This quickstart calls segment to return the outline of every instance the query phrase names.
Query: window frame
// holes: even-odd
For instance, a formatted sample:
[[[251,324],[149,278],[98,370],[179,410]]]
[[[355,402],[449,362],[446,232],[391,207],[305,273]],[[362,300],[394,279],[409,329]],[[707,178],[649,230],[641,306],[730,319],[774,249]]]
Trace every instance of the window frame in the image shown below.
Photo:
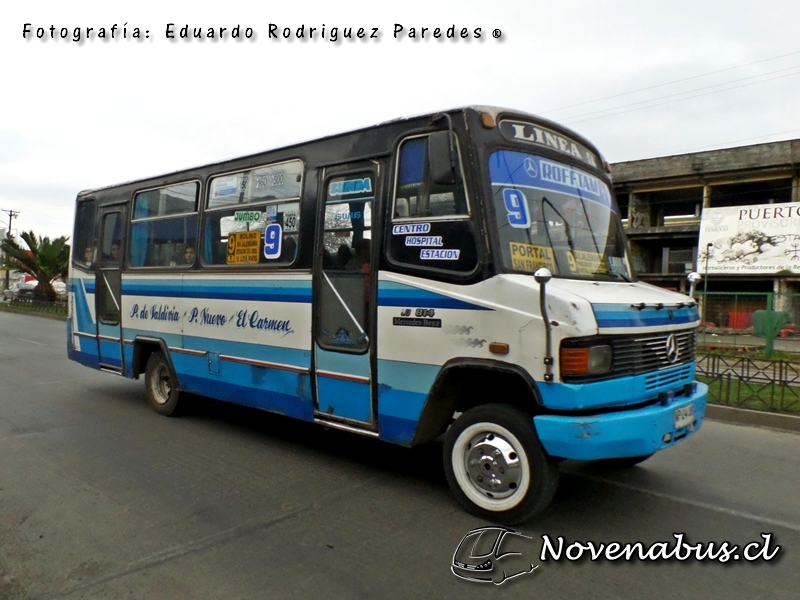
[[[412,139],[429,138],[432,132],[413,134],[402,138],[398,143],[394,156],[394,176],[392,184],[392,199],[389,220],[392,224],[407,222],[411,223],[421,221],[438,221],[471,220],[473,215],[473,210],[464,169],[464,161],[459,138],[454,131],[456,153],[458,158],[459,173],[464,190],[467,212],[448,215],[431,216],[395,217],[398,197],[400,170],[400,160],[403,145]],[[428,169],[423,168],[423,176]],[[425,155],[427,161],[427,151]]]
[[[156,270],[161,271],[173,269],[178,269],[183,271],[191,269],[198,264],[197,257],[193,264],[157,265],[134,265],[132,258],[133,250],[135,242],[133,230],[136,225],[142,223],[161,222],[189,218],[193,216],[196,218],[194,247],[197,256],[198,238],[200,234],[200,202],[203,195],[203,182],[197,177],[158,186],[152,186],[134,191],[131,198],[131,216],[129,220],[128,242],[124,261],[128,268],[136,270]],[[184,212],[138,218],[134,218],[136,207],[136,199],[138,195],[156,190],[162,190],[191,183],[196,184],[194,210]]]
[[[233,170],[209,174],[206,179],[206,188],[204,196],[202,215],[198,229],[197,263],[205,268],[222,270],[267,268],[271,270],[278,269],[290,269],[295,266],[300,256],[302,213],[302,199],[306,184],[308,172],[306,161],[298,156],[274,162],[266,163]],[[229,212],[239,210],[257,210],[269,206],[276,206],[290,203],[297,203],[297,225],[296,232],[292,233],[296,238],[295,256],[290,263],[280,263],[272,261],[244,264],[210,263],[205,261],[206,245],[207,217],[216,213]],[[287,164],[296,162],[301,165],[301,178],[298,195],[284,198],[264,200],[256,202],[232,203],[221,206],[209,207],[212,181],[217,178],[255,171],[259,169]]]
[[[484,253],[483,242],[475,220],[479,213],[478,207],[473,204],[465,166],[466,147],[462,150],[463,140],[454,132],[456,150],[458,157],[458,170],[467,212],[448,215],[426,216],[395,216],[398,197],[402,147],[405,143],[414,139],[427,138],[434,132],[426,131],[408,134],[400,139],[392,153],[393,171],[390,209],[383,229],[385,238],[383,254],[387,264],[398,271],[455,282],[464,282],[475,277],[482,267]],[[475,252],[475,264],[470,270],[462,270],[425,264],[401,261],[394,257],[392,250],[393,229],[395,225],[414,224],[419,223],[441,224],[446,223],[464,224],[470,228]],[[423,176],[428,175],[427,168],[423,167]],[[427,161],[427,150],[425,156]]]
[[[80,200],[77,204],[75,219],[73,226],[73,240],[79,240],[78,231],[84,223],[79,223],[79,213],[81,208],[90,204],[93,205],[93,215],[91,231],[88,237],[92,244],[92,261],[88,266],[82,259],[78,252],[84,252],[88,246],[84,244],[79,244],[73,243],[72,248],[72,258],[71,262],[73,267],[88,273],[94,273],[97,267],[99,249],[97,237],[98,219],[99,204],[95,196]],[[79,250],[78,246],[85,246]]]

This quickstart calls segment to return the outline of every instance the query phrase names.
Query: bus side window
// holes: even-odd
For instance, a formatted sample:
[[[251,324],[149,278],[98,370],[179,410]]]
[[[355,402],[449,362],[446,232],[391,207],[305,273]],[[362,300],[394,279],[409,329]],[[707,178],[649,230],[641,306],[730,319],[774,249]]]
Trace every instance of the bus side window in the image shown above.
[[[404,141],[400,147],[394,214],[395,218],[415,218],[438,217],[453,215],[469,215],[469,208],[463,182],[463,177],[459,176],[454,184],[436,184],[432,182],[428,167],[428,136],[420,136]],[[455,167],[460,174],[460,164]]]
[[[204,234],[201,255],[203,264],[216,266],[247,267],[289,267],[297,261],[300,227],[300,200],[305,172],[305,165],[301,159],[291,159],[232,172],[216,174],[209,179],[203,224]]]
[[[298,253],[299,231],[299,202],[294,200],[289,202],[271,203],[267,205],[256,205],[247,210],[241,210],[237,207],[216,208],[206,211],[204,219],[204,246],[202,252],[203,263],[210,265],[229,265],[238,267],[256,265],[275,267],[286,267],[295,262]],[[248,232],[252,234],[257,244],[251,247],[252,252],[239,254],[235,244],[230,240]],[[280,251],[270,251],[271,245],[265,250],[267,232],[270,232],[274,241],[280,240]],[[277,227],[279,234],[274,233]]]
[[[428,135],[410,137],[401,143],[397,156],[393,217],[387,243],[387,257],[390,263],[418,269],[470,273],[476,268],[478,260],[477,244],[474,225],[470,216],[468,196],[465,187],[460,158],[457,167],[456,183],[438,184],[433,181],[429,172],[429,153]]]
[[[196,247],[198,222],[197,205],[199,190],[199,182],[188,182],[137,193],[134,198],[134,207],[131,231],[129,259],[132,267],[167,267],[190,268],[194,265],[194,251]],[[191,248],[191,262],[187,258],[187,248]]]
[[[73,238],[74,242],[72,248],[73,255],[72,258],[74,264],[84,270],[93,270],[96,259],[97,249],[97,242],[95,238],[96,232],[96,204],[94,199],[80,202],[76,214],[75,225]]]

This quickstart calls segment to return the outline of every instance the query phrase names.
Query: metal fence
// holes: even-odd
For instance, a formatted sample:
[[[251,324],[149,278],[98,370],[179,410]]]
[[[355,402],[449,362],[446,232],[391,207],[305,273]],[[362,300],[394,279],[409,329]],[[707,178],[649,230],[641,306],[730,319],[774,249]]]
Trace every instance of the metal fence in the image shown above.
[[[700,292],[695,295],[700,304],[701,326],[698,332],[697,342],[699,348],[735,348],[744,350],[762,349],[767,357],[771,356],[776,350],[800,354],[800,294],[765,292],[738,292],[734,293],[720,292]]]
[[[800,364],[782,360],[763,360],[746,357],[732,357],[716,355],[698,356],[697,377],[709,385],[709,399],[713,404],[783,413],[800,413]]]
[[[39,312],[67,316],[67,305],[66,301],[62,301],[48,302],[36,300],[24,300],[14,299],[8,302],[0,302],[0,308],[9,308],[16,311],[23,312]]]

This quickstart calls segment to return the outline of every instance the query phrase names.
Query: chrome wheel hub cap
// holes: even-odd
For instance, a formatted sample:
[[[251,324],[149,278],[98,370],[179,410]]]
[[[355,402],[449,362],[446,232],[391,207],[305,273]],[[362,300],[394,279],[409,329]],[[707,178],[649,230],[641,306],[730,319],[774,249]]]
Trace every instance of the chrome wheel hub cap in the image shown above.
[[[519,454],[509,442],[499,435],[492,433],[484,433],[472,438],[465,456],[466,469],[472,484],[485,496],[498,499],[506,498],[514,494],[519,487],[522,476]]]

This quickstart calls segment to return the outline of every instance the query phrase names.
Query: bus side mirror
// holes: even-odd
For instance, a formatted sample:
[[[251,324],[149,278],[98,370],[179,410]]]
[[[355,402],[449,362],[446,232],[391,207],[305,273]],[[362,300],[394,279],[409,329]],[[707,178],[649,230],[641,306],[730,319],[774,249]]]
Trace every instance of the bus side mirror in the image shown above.
[[[456,183],[456,155],[455,142],[453,135],[450,131],[439,131],[431,134],[428,139],[428,154],[429,172],[433,183],[443,185],[451,185]]]

